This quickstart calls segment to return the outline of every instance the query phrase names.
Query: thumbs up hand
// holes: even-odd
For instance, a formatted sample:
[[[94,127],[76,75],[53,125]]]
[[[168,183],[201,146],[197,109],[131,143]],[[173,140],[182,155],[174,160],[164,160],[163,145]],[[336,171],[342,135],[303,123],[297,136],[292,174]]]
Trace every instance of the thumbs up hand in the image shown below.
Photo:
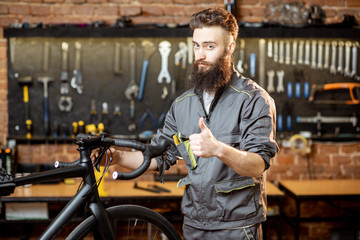
[[[215,156],[217,152],[219,147],[219,143],[213,135],[209,128],[205,125],[203,117],[200,117],[199,122],[199,126],[201,130],[201,132],[196,134],[193,134],[189,136],[190,144],[191,149],[193,153],[194,154],[200,157],[208,158],[209,157]]]

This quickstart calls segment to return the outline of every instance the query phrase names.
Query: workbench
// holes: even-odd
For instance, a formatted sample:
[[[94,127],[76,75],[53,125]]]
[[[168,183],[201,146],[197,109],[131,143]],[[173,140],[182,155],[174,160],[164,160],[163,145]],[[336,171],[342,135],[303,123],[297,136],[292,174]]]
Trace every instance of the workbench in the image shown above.
[[[360,199],[360,179],[354,180],[284,180],[279,182],[279,188],[284,191],[286,196],[288,196],[295,201],[295,216],[292,216],[288,213],[282,212],[283,217],[288,220],[287,222],[294,228],[295,234],[295,240],[298,240],[300,235],[300,228],[301,222],[343,221],[348,223],[355,222],[359,222],[359,218],[358,214],[360,210],[360,204],[358,204]],[[313,206],[312,214],[307,213],[306,216],[301,213],[303,213],[301,206],[307,201],[323,201],[325,204]],[[325,209],[316,209],[321,207]]]
[[[167,217],[172,223],[176,222],[182,224],[182,215],[180,209],[182,196],[185,188],[183,187],[178,188],[176,181],[167,181],[163,184],[153,181],[138,181],[137,186],[148,189],[150,185],[156,185],[171,191],[172,192],[163,192],[157,193],[134,188],[135,181],[125,181],[105,180],[103,188],[106,194],[100,197],[106,207],[121,204],[137,204],[151,208]],[[17,187],[11,196],[1,198],[3,209],[6,204],[11,203],[46,203],[49,209],[49,220],[37,220],[7,221],[3,211],[0,221],[3,227],[12,223],[20,223],[17,225],[29,225],[28,231],[31,235],[32,223],[41,224],[45,226],[49,223],[78,190],[79,180],[74,184],[66,184],[62,182],[57,184],[37,184],[25,187]],[[283,194],[273,183],[267,181],[266,189],[268,197],[268,204],[269,208],[274,209],[280,208]],[[264,225],[266,234],[266,226],[275,225],[279,240],[281,235],[281,223],[278,209],[273,213],[269,214],[268,220]],[[78,224],[81,218],[75,220],[74,224]],[[277,221],[271,221],[272,218]]]

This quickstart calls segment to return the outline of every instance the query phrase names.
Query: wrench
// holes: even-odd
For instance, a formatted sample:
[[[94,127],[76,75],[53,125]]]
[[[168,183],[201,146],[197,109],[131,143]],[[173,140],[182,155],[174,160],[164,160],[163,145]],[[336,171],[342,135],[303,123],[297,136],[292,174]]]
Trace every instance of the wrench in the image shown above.
[[[270,58],[274,57],[273,56],[273,43],[271,39],[268,41],[267,48],[267,56]]]
[[[171,78],[168,69],[168,57],[171,51],[171,43],[168,41],[163,41],[159,43],[159,50],[161,57],[161,69],[160,73],[158,77],[158,83],[162,83],[163,79],[165,79],[168,84],[171,82]]]
[[[329,68],[330,54],[330,42],[328,41],[325,42],[324,58],[324,63],[323,67],[324,69],[328,69]]]
[[[62,68],[60,76],[61,83],[60,90],[60,94],[65,95],[66,95],[69,93],[68,76],[68,54],[69,44],[66,42],[62,42],[61,46],[62,48]]]
[[[138,97],[138,100],[142,101],[145,86],[146,78],[147,71],[149,63],[149,60],[152,54],[155,52],[156,48],[154,44],[151,41],[145,40],[143,42],[142,40],[142,45],[144,52],[144,58],[142,68],[142,72],[140,81],[140,85]]]
[[[274,81],[275,71],[271,69],[272,70],[268,70],[267,72],[268,80],[267,91],[270,93],[275,91],[274,85]]]
[[[343,51],[344,43],[343,41],[339,41],[338,46],[339,46],[338,49],[338,61],[337,72],[341,74],[345,73],[344,72],[343,65]]]
[[[279,63],[282,64],[284,63],[284,42],[285,41],[281,40],[279,42]]]
[[[336,41],[332,41],[331,43],[331,47],[332,51],[331,49],[332,54],[331,58],[330,73],[332,74],[336,74],[336,55],[337,51],[336,51],[337,46],[337,42]]]
[[[278,93],[283,92],[284,92],[283,77],[284,79],[284,70],[279,70],[276,72],[278,80],[278,85],[276,90]]]
[[[127,99],[131,101],[132,100],[138,96],[139,87],[136,83],[135,78],[135,74],[136,54],[136,46],[134,42],[131,42],[129,45],[130,57],[130,81],[125,91],[125,95]]]
[[[311,69],[316,69],[317,66],[316,57],[317,42],[316,40],[312,40],[311,47]]]
[[[274,51],[273,56],[274,62],[278,62],[279,61],[278,48],[278,40],[275,40],[274,43],[274,49],[273,47]]]
[[[116,42],[118,43],[115,43],[114,60],[114,73],[119,75],[122,74],[121,63],[120,58],[121,60],[121,47],[120,43]]]
[[[308,39],[305,43],[305,57],[304,64],[309,66],[310,64],[310,42]]]
[[[82,78],[82,74],[80,70],[81,60],[81,43],[79,42],[75,42],[75,66],[73,72],[73,76],[71,80],[71,86],[75,89],[77,90],[78,94],[82,94],[84,86],[83,88]]]
[[[285,64],[288,65],[290,64],[291,58],[290,45],[290,41],[286,41],[285,46]]]
[[[345,44],[345,62],[344,75],[345,77],[349,77],[351,76],[350,69],[350,63],[352,42],[348,41],[346,41]]]
[[[179,45],[179,51],[175,53],[174,57],[175,61],[175,65],[178,66],[180,65],[180,59],[181,61],[181,65],[182,69],[186,69],[186,64],[188,48],[186,43],[184,42],[180,42]]]
[[[244,73],[245,71],[245,67],[244,60],[245,62],[245,58],[244,54],[245,56],[244,50],[245,52],[245,42],[242,38],[240,41],[240,51],[239,60],[237,64],[237,69],[239,72],[240,73]]]
[[[295,39],[292,44],[292,65],[296,65],[297,57],[297,53],[298,43]]]
[[[324,43],[323,41],[319,41],[318,44],[318,56],[317,69],[322,70],[323,68],[323,47]]]
[[[359,44],[359,42],[355,42],[354,44],[353,42],[352,49],[352,70],[350,74],[350,76],[353,78],[357,78],[355,79],[359,80],[359,76],[357,76],[357,61],[358,53],[357,55]]]
[[[299,64],[303,64],[304,63],[303,58],[304,42],[302,39],[300,42],[299,40],[299,45],[298,58],[298,62]]]

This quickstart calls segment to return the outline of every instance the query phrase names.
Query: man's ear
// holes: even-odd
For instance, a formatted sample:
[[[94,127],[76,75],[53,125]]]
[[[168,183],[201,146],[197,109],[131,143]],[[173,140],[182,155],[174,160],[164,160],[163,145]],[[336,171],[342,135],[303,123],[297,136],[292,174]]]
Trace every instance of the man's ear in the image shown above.
[[[236,48],[236,41],[234,40],[230,40],[232,41],[228,44],[227,49],[230,55],[233,54]]]

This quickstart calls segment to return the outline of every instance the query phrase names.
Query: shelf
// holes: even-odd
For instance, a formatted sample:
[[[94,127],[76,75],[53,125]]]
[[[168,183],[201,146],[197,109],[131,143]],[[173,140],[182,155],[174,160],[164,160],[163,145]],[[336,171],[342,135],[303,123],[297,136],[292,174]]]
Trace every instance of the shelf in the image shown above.
[[[166,38],[189,37],[192,35],[192,31],[187,27],[173,28],[149,27],[145,28],[141,27],[116,28],[104,27],[93,28],[89,27],[51,27],[47,28],[4,28],[4,35],[6,38],[17,37],[39,37],[72,38],[86,38],[90,37],[95,38],[135,37],[148,37],[152,38],[161,37]],[[282,27],[240,27],[239,32],[239,37],[242,38],[343,38],[360,39],[360,28],[342,28],[320,27],[290,28]]]

